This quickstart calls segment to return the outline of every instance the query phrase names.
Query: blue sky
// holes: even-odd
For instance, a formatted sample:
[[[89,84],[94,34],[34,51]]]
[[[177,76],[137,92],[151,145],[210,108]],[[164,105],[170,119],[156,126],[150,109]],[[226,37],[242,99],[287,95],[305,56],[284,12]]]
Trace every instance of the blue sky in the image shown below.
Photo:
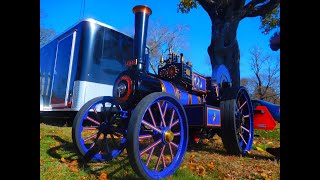
[[[45,27],[52,28],[59,34],[63,32],[84,18],[91,18],[112,26],[122,32],[133,35],[134,31],[134,15],[131,9],[136,5],[141,4],[149,6],[152,10],[151,21],[160,20],[161,24],[168,26],[174,26],[177,24],[187,25],[190,30],[186,32],[185,36],[188,42],[188,49],[183,51],[185,58],[191,60],[196,71],[206,75],[211,75],[211,69],[207,48],[210,44],[211,32],[211,25],[210,18],[200,5],[197,9],[192,10],[187,14],[177,13],[177,5],[180,0],[92,0],[85,0],[85,9],[83,13],[83,6],[84,0],[40,0],[40,9],[48,16],[41,21]],[[279,51],[275,52],[269,48],[269,39],[272,34],[266,35],[262,34],[259,28],[260,24],[259,17],[254,18],[246,18],[241,21],[237,33],[237,37],[240,48],[240,73],[241,77],[250,77],[252,74],[249,65],[249,49],[258,44],[263,49],[265,53],[269,53],[275,55],[279,55]]]

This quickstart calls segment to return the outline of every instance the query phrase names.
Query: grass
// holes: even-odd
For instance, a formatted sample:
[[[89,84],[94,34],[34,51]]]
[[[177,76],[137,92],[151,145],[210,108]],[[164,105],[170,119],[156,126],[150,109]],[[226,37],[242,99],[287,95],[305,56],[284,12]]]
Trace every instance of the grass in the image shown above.
[[[235,179],[280,179],[280,162],[276,162],[273,156],[264,151],[266,147],[275,147],[280,146],[280,125],[278,124],[275,130],[270,131],[256,130],[253,148],[248,156],[231,156],[227,154],[224,148],[220,137],[216,135],[212,138],[189,147],[182,164],[173,176],[171,176],[167,179],[184,180]],[[71,132],[71,127],[52,126],[41,122],[40,127],[40,180],[53,180],[57,179],[62,180],[76,180],[117,179],[122,180],[140,179],[132,170],[128,160],[126,150],[117,158],[105,163],[87,163],[83,161],[72,143]]]

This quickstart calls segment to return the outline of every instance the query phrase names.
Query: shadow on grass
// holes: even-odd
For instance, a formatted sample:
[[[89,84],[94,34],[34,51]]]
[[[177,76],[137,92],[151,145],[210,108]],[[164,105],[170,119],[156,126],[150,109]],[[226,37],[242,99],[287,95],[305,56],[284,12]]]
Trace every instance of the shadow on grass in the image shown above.
[[[47,150],[47,153],[52,157],[59,160],[60,162],[62,157],[64,158],[66,162],[71,162],[75,160],[79,161],[78,162],[78,166],[79,170],[81,167],[85,171],[86,171],[88,175],[92,174],[99,178],[101,171],[108,169],[108,167],[113,166],[120,166],[107,173],[108,179],[117,179],[134,180],[138,180],[139,178],[134,176],[133,174],[129,174],[119,177],[119,173],[125,169],[131,169],[130,163],[129,162],[128,157],[124,157],[124,155],[123,154],[119,155],[120,158],[116,158],[110,161],[106,162],[93,162],[87,161],[84,157],[80,155],[74,144],[67,141],[58,136],[54,135],[51,135],[51,137],[58,141],[61,145],[53,147]],[[66,152],[66,154],[72,154],[67,157],[60,155],[57,150],[62,150]],[[98,168],[94,168],[97,166]]]
[[[202,142],[196,143],[191,143],[189,142],[187,150],[187,152],[191,152],[204,151],[212,153],[214,153],[225,156],[232,156],[223,148],[225,147],[218,147],[216,146],[211,142],[207,144],[201,143]],[[260,160],[275,160],[275,157],[272,157],[272,155],[268,156],[260,154],[252,153],[251,154],[247,154],[243,156],[245,157]],[[234,155],[239,157],[242,155]]]
[[[61,138],[61,137],[55,135],[51,135],[51,137],[58,141],[61,145],[53,147],[47,150],[47,153],[52,157],[60,161],[61,161],[62,156],[67,162],[71,162],[77,159],[78,163],[77,165],[79,169],[83,169],[88,175],[92,174],[96,177],[100,176],[101,172],[108,169],[107,175],[109,179],[114,179],[121,180],[119,179],[132,180],[138,180],[139,178],[134,173],[131,168],[128,158],[124,152],[116,158],[110,161],[102,163],[100,162],[93,163],[93,162],[86,161],[84,157],[80,155],[77,149],[74,144]],[[206,152],[214,153],[225,156],[230,156],[222,146],[223,145],[214,145],[211,141],[209,144],[197,143],[198,144],[192,143],[188,144],[187,152],[208,151]],[[273,156],[267,156],[260,154],[253,153],[245,156],[245,157],[258,160],[274,160]],[[63,154],[69,154],[66,158]],[[57,153],[62,150],[64,153]],[[123,173],[129,171],[131,173]]]

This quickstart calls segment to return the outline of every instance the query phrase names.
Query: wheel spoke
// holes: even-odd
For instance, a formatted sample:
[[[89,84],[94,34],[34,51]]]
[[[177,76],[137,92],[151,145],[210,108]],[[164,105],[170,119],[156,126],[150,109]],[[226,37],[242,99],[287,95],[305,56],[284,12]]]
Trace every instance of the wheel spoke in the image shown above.
[[[250,131],[248,129],[241,125],[241,128],[248,132],[249,134]]]
[[[97,130],[98,126],[92,126],[88,127],[83,127],[83,131],[92,130]]]
[[[110,149],[107,137],[106,136],[105,134],[104,137],[104,141],[107,151],[107,153],[110,153]]]
[[[84,139],[84,143],[85,142],[89,140],[97,137],[97,134],[94,134]]]
[[[164,118],[165,114],[163,114],[162,109],[159,102],[157,102],[157,103],[161,117],[162,122],[164,126],[165,128],[166,126],[166,124]]]
[[[102,111],[103,121],[106,121],[107,117],[107,115],[105,103],[102,104],[103,108],[102,106],[102,110],[101,113]]]
[[[97,110],[96,109],[95,107],[93,110],[96,115],[97,119],[101,122],[102,122],[102,120],[98,114]]]
[[[171,142],[169,143],[178,149],[178,145],[173,142]]]
[[[180,132],[176,132],[178,133],[174,133],[174,136],[180,136]]]
[[[160,160],[163,156],[163,152],[165,148],[165,145],[163,145],[161,149],[161,152],[157,161],[156,165],[155,170],[157,170],[159,165]]]
[[[179,121],[179,119],[177,119],[171,126],[171,128],[176,125]]]
[[[152,148],[156,146],[161,143],[161,139],[159,139],[159,140],[150,145],[142,151],[140,152],[140,156],[141,156],[151,149]]]
[[[154,119],[153,114],[150,108],[148,108],[149,113],[152,120],[154,126],[156,127],[156,124]]]
[[[247,102],[248,101],[244,101],[244,102],[239,108],[239,110],[241,110]]]
[[[111,105],[107,114],[107,119],[106,117],[107,122],[111,122],[108,120],[111,119],[111,112],[114,105],[114,104],[111,103]]]
[[[170,128],[172,127],[172,123],[175,113],[175,109],[173,109],[170,121],[170,126],[169,124]]]
[[[165,108],[163,113],[163,117],[165,117],[168,105],[169,104],[165,102]]]
[[[143,124],[148,127],[160,133],[161,133],[161,130],[156,127],[153,126],[149,123],[144,120],[142,120],[142,124]]]
[[[85,118],[92,122],[98,125],[100,125],[100,123],[92,118],[88,116]]]
[[[162,152],[162,157],[164,169],[166,166],[166,162],[165,161],[164,154]],[[164,146],[165,148],[165,145]]]
[[[93,142],[89,148],[89,149],[93,148],[93,147],[95,144],[95,142]]]
[[[173,161],[174,156],[173,155],[171,144],[169,142],[168,146],[169,144],[169,148],[171,157],[171,161]]]
[[[153,153],[155,147],[154,146],[151,150],[151,151],[148,156],[146,164],[146,166],[148,166]]]
[[[245,144],[247,145],[247,143],[242,135],[242,134],[239,133],[239,135]]]
[[[247,115],[242,116],[245,118],[247,118],[249,117],[249,114]]]
[[[139,140],[149,139],[152,138],[152,135],[148,134],[147,135],[143,135],[139,136]]]

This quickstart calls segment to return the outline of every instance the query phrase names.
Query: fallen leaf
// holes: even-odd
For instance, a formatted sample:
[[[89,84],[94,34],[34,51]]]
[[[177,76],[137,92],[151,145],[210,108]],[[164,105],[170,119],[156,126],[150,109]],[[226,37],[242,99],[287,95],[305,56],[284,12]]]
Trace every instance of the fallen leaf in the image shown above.
[[[207,144],[209,141],[209,139],[203,139],[202,143],[203,142],[205,144]]]
[[[263,148],[257,147],[255,148],[259,151],[266,151],[262,149]]]
[[[171,162],[171,157],[170,156],[166,156],[165,159],[166,162]]]
[[[80,170],[76,167],[73,166],[70,168],[72,172],[78,172]]]
[[[215,167],[213,162],[211,162],[207,164],[207,166],[209,170],[213,170],[214,168]]]
[[[41,135],[40,137],[40,141],[42,139]]]
[[[60,160],[62,161],[60,162],[66,163],[68,161],[64,160],[66,159],[62,157]]]
[[[83,176],[82,175],[81,180],[86,180],[86,178],[87,177]]]
[[[204,176],[206,173],[206,171],[204,167],[200,165],[196,167],[197,174],[200,176]]]
[[[57,142],[56,141],[55,146],[59,146],[60,144],[61,143]]]
[[[99,180],[107,180],[107,174],[103,172],[102,172],[100,176],[99,175]]]
[[[55,145],[51,145],[50,148],[55,148],[56,146]]]
[[[74,166],[78,164],[77,160],[75,160],[71,162],[70,165],[73,166]]]
[[[246,151],[248,154],[252,154],[252,152],[247,150]]]
[[[267,143],[268,145],[274,143],[270,141]]]

